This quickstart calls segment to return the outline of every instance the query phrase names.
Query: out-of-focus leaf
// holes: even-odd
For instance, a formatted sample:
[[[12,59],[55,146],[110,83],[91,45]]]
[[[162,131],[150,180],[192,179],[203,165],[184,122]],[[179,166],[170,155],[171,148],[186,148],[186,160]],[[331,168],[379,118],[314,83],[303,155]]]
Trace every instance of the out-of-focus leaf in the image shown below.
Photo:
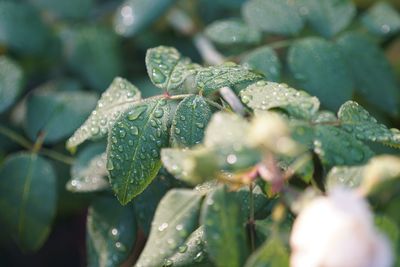
[[[314,30],[320,34],[325,37],[331,37],[347,27],[351,22],[353,18],[356,14],[356,9],[354,5],[351,0],[301,0],[297,3],[299,6],[299,10],[302,15],[304,15]]]
[[[189,96],[184,99],[180,102],[178,106],[172,123],[171,132],[171,142],[173,146],[182,147],[191,147],[195,145],[200,143],[203,139],[205,127],[206,127],[210,119],[212,114],[211,109],[203,97],[194,95],[195,96]]]
[[[352,101],[348,101],[342,105],[338,113],[338,117],[341,123],[341,127],[357,138],[362,140],[366,140],[370,141],[383,143],[383,144],[395,147],[400,148],[400,131],[397,129],[388,129],[385,125],[378,123],[376,119],[369,114],[370,113],[357,103]]]
[[[236,64],[231,62],[227,62],[221,65],[204,68],[198,72],[195,79],[195,83],[197,88],[202,91],[205,96],[208,96],[216,92],[221,88],[226,86],[229,87],[233,86],[238,85],[248,84],[254,82],[263,78],[262,74],[258,74],[247,69],[242,66]]]
[[[23,72],[20,66],[13,60],[5,56],[0,56],[0,113],[7,109],[16,99],[20,93],[22,88],[23,78]]]
[[[72,71],[78,74],[87,82],[89,86],[99,91],[104,91],[114,78],[115,77],[121,74],[122,66],[120,55],[120,51],[119,42],[116,35],[112,32],[104,28],[91,26],[86,26],[86,27],[64,30],[61,34],[64,47],[64,53],[68,64]]]
[[[144,190],[157,174],[161,166],[160,155],[161,148],[168,144],[169,134],[168,130],[171,117],[171,102],[162,97],[157,97],[142,102],[125,111],[117,120],[109,134],[107,152],[107,168],[110,174],[110,182],[115,193],[122,204],[126,204],[133,198]]]
[[[16,51],[28,54],[36,54],[44,51],[50,39],[50,33],[48,27],[44,24],[36,10],[31,6],[25,3],[18,1],[0,1],[0,43],[7,46]]]
[[[135,212],[139,224],[147,236],[149,234],[155,211],[160,201],[169,189],[173,188],[173,181],[176,179],[166,172],[165,168],[161,168],[157,175],[147,188],[139,195],[135,198],[134,202],[135,208]]]
[[[344,186],[350,188],[354,188],[358,187],[361,183],[363,178],[364,166],[343,167],[339,166],[331,169],[326,178],[326,185],[328,190],[338,186]]]
[[[400,16],[399,12],[394,9],[390,4],[382,1],[379,1],[364,14],[361,20],[364,26],[371,32],[379,36],[389,36],[395,34],[400,31]]]
[[[392,70],[381,49],[362,35],[354,33],[347,33],[338,39],[338,44],[342,51],[353,76],[356,90],[369,102],[385,111],[395,115],[399,113],[400,95],[400,91],[393,74]]]
[[[96,139],[105,136],[108,132],[109,127],[111,127],[121,113],[134,104],[134,102],[140,100],[141,96],[140,91],[133,85],[123,78],[117,77],[114,80],[108,88],[101,96],[97,104],[96,108],[85,122],[68,140],[66,146],[71,150],[88,139]]]
[[[397,223],[389,217],[384,215],[378,215],[376,216],[375,217],[375,225],[386,234],[387,237],[389,237],[393,247],[393,251],[398,251],[398,248],[400,244],[399,242],[400,240],[400,230]]]
[[[173,0],[148,0],[144,1],[140,0],[126,0],[118,9],[115,15],[114,20],[114,28],[117,33],[121,35],[126,37],[130,37],[135,35],[146,28],[154,21],[162,15],[165,11],[173,2]]]
[[[185,246],[192,232],[196,230],[199,226],[198,222],[199,218],[200,207],[202,196],[195,191],[184,189],[173,189],[168,192],[161,201],[156,211],[152,225],[150,235],[145,247],[138,260],[136,266],[146,267],[161,266],[171,266],[169,257],[171,257],[177,253],[179,249],[184,250],[181,246]],[[203,251],[203,245],[199,244],[194,249],[198,249],[198,253]],[[187,248],[183,253],[188,252]],[[194,264],[194,258],[192,258]]]
[[[97,95],[92,93],[79,91],[54,92],[52,91],[37,91],[30,96],[28,100],[26,117],[27,115],[26,127],[25,129],[31,140],[35,140],[38,134],[41,132],[45,134],[45,143],[54,143],[72,134],[74,130],[80,126],[94,108],[97,100]]]
[[[22,153],[12,155],[6,159],[0,171],[0,206],[1,220],[8,229],[3,229],[9,232],[15,239],[18,245],[25,251],[34,251],[39,249],[45,241],[50,232],[50,228],[55,214],[57,197],[56,194],[56,179],[54,171],[50,163],[46,160],[34,154]]]
[[[173,95],[185,93],[193,93],[193,86],[185,85],[185,81],[196,74],[196,73],[200,67],[198,64],[191,63],[190,59],[182,57],[180,53],[173,47],[159,46],[147,50],[145,62],[148,74],[153,84]]]
[[[265,76],[267,80],[276,82],[280,80],[281,68],[281,64],[278,57],[276,53],[273,49],[268,46],[264,46],[255,50],[254,50],[249,53],[241,60],[241,64],[252,69],[261,73]]]
[[[253,196],[254,213],[256,220],[267,216],[268,212],[270,208],[270,201],[265,194],[261,190],[260,186],[256,185],[253,189],[251,197],[249,187],[245,186],[241,188],[235,192],[235,196],[241,204],[242,214],[243,212],[244,216],[250,217],[251,205],[251,198]]]
[[[108,267],[119,266],[128,258],[136,240],[136,220],[132,206],[121,206],[115,198],[110,196],[98,196],[89,207],[87,221],[87,235],[86,239],[88,250],[88,266],[92,267],[101,266]]]
[[[244,90],[241,91],[240,95],[243,103],[244,103],[255,111],[266,111],[270,109],[278,108],[282,109],[294,117],[308,119],[312,117],[319,109],[319,102],[316,97],[312,97],[303,91],[299,91],[289,87],[285,84],[281,84],[273,82],[259,81],[249,86]]]
[[[89,12],[93,6],[94,0],[72,0],[64,1],[42,0],[31,0],[29,1],[40,8],[50,12],[60,18],[73,19],[83,18],[88,15]]]
[[[332,110],[337,110],[344,101],[351,99],[353,92],[353,79],[339,48],[333,44],[320,38],[312,37],[310,38],[302,39],[294,43],[290,48],[287,61],[292,74],[299,88],[306,90],[309,93],[318,97],[323,105]]]
[[[337,165],[359,165],[364,163],[370,159],[373,155],[373,153],[370,148],[354,137],[340,128],[327,125],[317,125],[315,128],[314,151],[321,159],[322,163],[330,167]]]
[[[202,209],[200,221],[204,226],[206,244],[207,250],[212,260],[216,266],[221,267],[229,266],[232,267],[239,267],[243,265],[247,257],[247,243],[244,224],[245,216],[242,212],[239,201],[238,201],[233,193],[229,193],[224,186],[220,186],[206,196]]]
[[[218,45],[225,46],[243,46],[255,44],[259,43],[261,39],[261,33],[254,29],[250,27],[246,24],[240,20],[236,19],[228,19],[224,20],[216,21],[206,27],[205,31],[205,35],[212,41]]]
[[[107,180],[108,173],[106,167],[106,163],[107,159],[106,154],[103,149],[101,154],[92,155],[92,156],[85,166],[79,166],[83,163],[73,165],[71,169],[71,180],[67,183],[66,187],[68,191],[75,192],[91,192],[103,190],[109,187],[108,178]],[[82,161],[82,156],[76,160],[78,161]]]
[[[249,0],[242,7],[242,13],[246,22],[253,27],[268,33],[287,35],[295,35],[302,29],[304,24],[295,4],[295,1],[267,0]]]
[[[277,236],[273,236],[265,242],[261,247],[250,256],[245,265],[245,267],[282,267],[289,266],[289,253],[287,249],[281,240]]]

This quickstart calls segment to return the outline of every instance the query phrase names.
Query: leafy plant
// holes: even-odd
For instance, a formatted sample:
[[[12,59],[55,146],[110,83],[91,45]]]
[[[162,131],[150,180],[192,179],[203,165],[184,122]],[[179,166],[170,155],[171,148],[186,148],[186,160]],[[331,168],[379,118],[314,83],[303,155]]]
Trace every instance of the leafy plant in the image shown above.
[[[201,13],[183,1],[156,0],[142,1],[128,0],[117,7],[117,1],[73,1],[68,5],[36,0],[28,2],[2,0],[0,4],[1,24],[0,43],[7,48],[0,57],[0,108],[2,123],[0,127],[0,222],[23,251],[37,251],[46,241],[55,218],[61,214],[62,204],[72,200],[79,203],[75,210],[88,206],[86,221],[86,253],[89,266],[216,266],[297,266],[295,256],[300,250],[291,236],[291,228],[301,229],[298,222],[313,201],[335,202],[335,196],[353,197],[335,190],[346,190],[364,200],[368,197],[376,217],[375,227],[370,219],[363,221],[370,229],[379,228],[390,237],[390,249],[382,245],[387,257],[383,267],[400,262],[389,255],[400,247],[399,226],[400,130],[390,127],[399,127],[400,95],[398,76],[383,52],[389,45],[399,45],[400,15],[391,4],[380,2],[364,11],[351,1],[306,0],[294,1],[262,0],[236,1],[194,1],[202,8],[214,7],[216,12],[203,18],[207,26],[201,28]],[[44,44],[48,45],[47,58],[37,62],[44,69],[37,72],[29,64],[43,53]],[[106,22],[96,25],[72,23],[87,16]],[[41,18],[38,10],[46,10],[55,25],[64,25],[57,29]],[[70,175],[65,175],[57,162],[70,166]],[[42,76],[53,67],[60,68],[55,75]],[[233,17],[220,17],[219,12],[229,10]],[[21,46],[21,40],[32,35],[32,42]],[[170,26],[154,23],[160,16]],[[107,11],[115,9],[114,19],[110,20]],[[171,41],[169,31],[178,32]],[[371,230],[371,239],[380,236]],[[66,156],[66,149],[76,156]],[[354,203],[364,208],[364,202]]]

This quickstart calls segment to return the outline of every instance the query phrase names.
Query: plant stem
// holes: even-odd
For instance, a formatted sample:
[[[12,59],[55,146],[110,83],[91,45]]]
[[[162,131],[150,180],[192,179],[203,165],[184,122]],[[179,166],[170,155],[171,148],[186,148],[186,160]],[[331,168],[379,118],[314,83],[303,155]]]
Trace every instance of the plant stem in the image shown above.
[[[253,183],[252,181],[249,185],[249,198],[250,196],[249,202],[250,208],[249,221],[248,221],[250,236],[251,250],[254,251],[255,249],[255,223],[254,208],[254,204]]]
[[[293,39],[288,39],[286,40],[285,40],[274,42],[268,44],[266,44],[270,47],[274,49],[277,49],[287,47],[291,45],[294,41]]]
[[[194,94],[182,94],[178,95],[173,95],[168,97],[168,98],[173,99],[179,100],[185,98],[189,96],[191,96]]]
[[[32,145],[29,140],[26,139],[26,138],[12,130],[7,128],[0,125],[0,134],[1,134],[7,137],[16,143],[25,148],[30,150],[32,147]]]
[[[46,134],[45,132],[40,131],[38,134],[37,138],[31,150],[33,154],[34,152],[35,154],[39,152],[42,147]]]
[[[225,108],[219,104],[209,99],[205,98],[204,98],[207,103],[212,106],[220,110],[224,110]]]
[[[36,141],[34,146],[32,145],[30,141],[21,135],[10,129],[0,125],[0,133],[13,141],[18,144],[22,147],[28,150],[30,150],[34,153],[38,153],[46,156],[50,158],[66,164],[70,165],[74,162],[74,158],[70,157],[67,156],[53,150],[48,149],[44,148],[40,145],[38,144],[43,142],[44,136],[43,136]],[[41,141],[38,140],[41,139]]]

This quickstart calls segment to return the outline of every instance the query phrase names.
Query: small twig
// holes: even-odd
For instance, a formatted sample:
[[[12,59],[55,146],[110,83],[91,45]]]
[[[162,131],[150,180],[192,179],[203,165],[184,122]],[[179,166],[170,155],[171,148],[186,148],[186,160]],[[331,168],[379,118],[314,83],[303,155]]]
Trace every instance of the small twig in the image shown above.
[[[225,110],[225,108],[221,105],[207,98],[204,98],[205,100],[209,105],[214,107],[220,110]]]
[[[249,221],[248,221],[250,236],[251,250],[254,251],[255,251],[255,224],[254,205],[254,197],[253,190],[254,188],[253,183],[252,181],[249,185],[249,202],[250,208]]]
[[[179,94],[181,95],[176,95],[168,96],[169,99],[173,99],[178,100],[185,98],[189,96],[191,96],[194,94]]]
[[[38,152],[41,154],[48,157],[63,163],[67,165],[71,165],[74,163],[75,159],[73,158],[60,153],[53,150],[48,149],[44,148],[40,148],[42,149]]]
[[[0,125],[0,134],[1,134],[7,137],[16,143],[25,148],[30,150],[32,147],[32,145],[29,140],[26,139],[26,138],[12,130],[7,128]]]
[[[45,137],[46,137],[46,133],[41,131],[40,131],[37,136],[37,138],[31,150],[33,154],[34,152],[35,154],[39,152],[42,147]]]

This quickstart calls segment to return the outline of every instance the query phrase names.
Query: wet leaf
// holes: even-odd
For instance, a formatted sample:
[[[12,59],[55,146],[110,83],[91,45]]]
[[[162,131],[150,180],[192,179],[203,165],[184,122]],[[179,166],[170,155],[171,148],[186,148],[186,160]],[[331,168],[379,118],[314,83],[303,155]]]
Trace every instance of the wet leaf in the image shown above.
[[[68,149],[72,149],[89,139],[97,139],[103,137],[108,133],[108,129],[114,124],[118,116],[124,111],[133,105],[135,101],[140,100],[141,96],[140,91],[132,84],[123,78],[117,77],[114,80],[108,88],[101,96],[94,111],[90,115],[83,125],[69,138],[66,145]]]
[[[38,13],[33,7],[23,2],[15,1],[0,1],[0,43],[16,51],[28,54],[37,54],[44,51],[45,48],[48,48],[48,43],[50,39],[50,32],[47,26],[43,22]]]
[[[313,29],[323,36],[326,37],[331,37],[344,29],[349,25],[356,14],[356,8],[352,1],[348,0],[300,0],[298,3],[300,13],[305,16],[306,20],[309,22]]]
[[[289,87],[285,84],[281,84],[273,82],[260,81],[249,86],[244,90],[241,91],[240,95],[243,103],[244,103],[255,111],[266,111],[272,109],[278,108],[282,109],[294,117],[307,119],[312,117],[319,109],[319,102],[316,97],[312,97],[306,93]]]
[[[216,66],[212,66],[205,68],[201,69],[197,74],[195,79],[195,83],[198,89],[202,91],[205,96],[208,96],[216,92],[221,88],[226,86],[228,87],[247,84],[261,79],[264,77],[261,75],[251,71],[241,66],[231,62],[227,62],[223,64]]]
[[[225,46],[245,46],[259,43],[261,40],[261,33],[254,29],[250,27],[242,21],[237,19],[227,19],[223,20],[216,21],[208,25],[205,30],[205,34],[210,40],[218,45]]]
[[[266,241],[262,246],[251,255],[244,266],[247,267],[280,267],[289,266],[289,254],[288,250],[280,239],[276,236],[272,236],[271,238]]]
[[[118,9],[115,15],[114,20],[114,28],[117,33],[123,36],[128,37],[134,36],[138,33],[146,28],[154,21],[162,15],[166,10],[173,2],[173,0],[148,0],[144,1],[140,0],[126,0]]]
[[[82,91],[68,91],[62,92],[39,90],[30,95],[27,104],[27,112],[26,131],[31,140],[36,140],[38,134],[41,132],[45,135],[44,143],[55,143],[68,136],[83,123],[95,106],[98,98],[96,94]]]
[[[281,68],[281,64],[278,57],[276,53],[273,49],[268,46],[264,46],[254,50],[249,53],[241,60],[241,64],[253,70],[261,73],[265,76],[267,80],[276,82],[280,80]]]
[[[149,238],[143,251],[136,265],[138,267],[171,266],[169,258],[174,256],[179,250],[181,246],[188,246],[187,242],[190,237],[191,233],[199,227],[198,222],[202,196],[195,191],[184,189],[173,189],[168,192],[161,201],[156,211],[153,222]],[[190,252],[195,249],[202,252],[202,244],[197,244],[196,247],[191,249]],[[182,253],[189,252],[189,251],[187,249]],[[196,259],[192,258],[193,262]]]
[[[110,182],[115,193],[122,204],[126,204],[133,198],[144,190],[157,174],[161,166],[160,155],[161,148],[168,145],[169,133],[168,129],[169,127],[171,114],[171,102],[161,97],[146,100],[138,104],[127,110],[118,118],[109,134],[107,152],[107,168],[110,174]]]
[[[233,193],[229,193],[224,186],[219,186],[214,191],[207,195],[202,208],[201,217],[200,221],[204,226],[206,245],[207,250],[212,260],[216,266],[223,267],[227,266],[234,267],[238,267],[243,266],[248,253],[244,222],[246,216],[241,212],[240,204]]]
[[[35,251],[39,249],[46,240],[50,232],[51,226],[56,210],[57,191],[56,190],[56,177],[53,168],[48,161],[35,154],[22,153],[12,155],[5,160],[0,170],[0,206],[1,220],[6,228],[2,230],[10,233],[23,251]]]
[[[388,3],[380,1],[370,8],[363,16],[361,20],[364,26],[371,32],[376,35],[386,37],[384,36],[389,36],[395,34],[400,31],[400,16],[399,12],[395,9]]]
[[[342,186],[350,188],[355,188],[359,186],[362,182],[364,170],[365,170],[364,166],[343,167],[339,166],[331,169],[326,178],[326,186],[328,190],[338,186]]]
[[[86,240],[89,253],[88,256],[88,266],[103,266],[108,267],[119,266],[128,258],[136,240],[136,220],[133,208],[131,205],[125,206],[121,206],[115,198],[110,196],[100,196],[95,198],[88,211],[87,224],[87,233]]]
[[[341,49],[344,56],[351,71],[355,84],[356,89],[367,101],[385,111],[394,115],[399,113],[400,92],[391,68],[382,51],[377,46],[364,36],[354,33],[347,33],[338,39],[338,44]]]
[[[14,102],[20,93],[22,89],[23,83],[23,72],[20,66],[13,60],[5,56],[0,56],[0,112],[2,112],[11,106]]]
[[[296,35],[303,27],[304,23],[298,12],[294,1],[268,0],[251,0],[244,3],[242,7],[242,13],[245,20],[248,24],[255,28],[263,31],[269,33],[285,35]]]
[[[206,127],[211,117],[212,113],[211,109],[204,98],[201,96],[192,95],[187,97],[180,102],[175,113],[171,129],[171,142],[173,146],[182,147],[191,147],[195,145],[200,143],[203,139],[205,127]]]
[[[397,129],[388,129],[385,125],[378,123],[376,119],[369,114],[370,113],[357,103],[353,101],[348,101],[342,105],[338,113],[338,117],[340,121],[342,128],[351,134],[355,137],[362,140],[366,140],[370,141],[383,143],[383,144],[395,147],[400,148],[400,131]]]
[[[310,94],[317,96],[323,105],[332,110],[337,110],[344,101],[351,99],[353,92],[353,79],[339,48],[333,44],[320,38],[310,37],[295,42],[290,48],[287,61],[292,75],[297,83],[299,88],[306,90]]]
[[[192,93],[193,87],[185,85],[185,81],[196,74],[200,66],[194,63],[191,63],[190,59],[182,57],[180,53],[175,48],[163,46],[159,46],[147,50],[146,57],[146,66],[148,74],[153,84],[173,95],[187,93]]]

